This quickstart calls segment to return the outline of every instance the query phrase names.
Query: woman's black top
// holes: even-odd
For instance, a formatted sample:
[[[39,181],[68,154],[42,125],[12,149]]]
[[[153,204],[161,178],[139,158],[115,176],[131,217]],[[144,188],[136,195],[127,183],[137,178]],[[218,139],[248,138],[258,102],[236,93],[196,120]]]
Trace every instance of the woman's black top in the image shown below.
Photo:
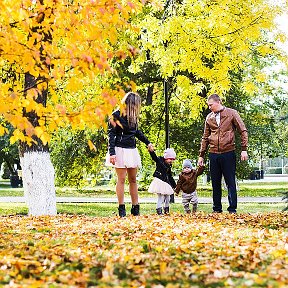
[[[129,127],[127,117],[121,115],[119,110],[117,110],[112,113],[113,119],[116,124],[115,126],[113,125],[109,122],[108,134],[109,138],[109,154],[111,155],[115,155],[115,147],[130,148],[136,148],[136,141],[135,137],[137,138],[141,141],[148,145],[150,142],[147,138],[143,133],[143,132],[136,127],[133,128]]]

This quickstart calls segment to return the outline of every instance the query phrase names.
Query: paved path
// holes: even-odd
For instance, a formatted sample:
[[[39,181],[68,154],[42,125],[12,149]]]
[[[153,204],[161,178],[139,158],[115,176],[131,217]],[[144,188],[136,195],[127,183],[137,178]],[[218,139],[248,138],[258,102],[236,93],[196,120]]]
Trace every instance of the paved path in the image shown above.
[[[115,197],[76,197],[56,197],[57,203],[117,203],[117,198]],[[238,203],[276,203],[284,202],[281,197],[238,197]],[[16,203],[25,203],[24,197],[0,197],[0,203],[7,203],[11,202]],[[156,197],[152,198],[144,197],[138,199],[140,203],[156,203]],[[202,204],[208,203],[212,203],[212,197],[199,197],[199,203]],[[176,203],[181,203],[182,199],[180,197],[176,197],[175,200]],[[131,203],[131,199],[125,196],[125,203]],[[227,197],[223,197],[222,200],[223,203],[227,203],[228,201]]]

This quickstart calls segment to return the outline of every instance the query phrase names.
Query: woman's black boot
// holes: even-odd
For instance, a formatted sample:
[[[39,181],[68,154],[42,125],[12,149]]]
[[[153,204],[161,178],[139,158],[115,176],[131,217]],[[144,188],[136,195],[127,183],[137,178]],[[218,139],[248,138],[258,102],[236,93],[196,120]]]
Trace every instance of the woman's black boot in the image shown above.
[[[162,212],[162,208],[157,208],[156,211],[158,215],[162,215],[163,213]]]
[[[164,214],[169,214],[169,207],[164,207]]]
[[[126,215],[126,213],[125,204],[120,204],[118,208],[119,216],[121,217],[125,217]]]
[[[132,205],[131,212],[132,215],[136,216],[140,215],[140,208],[139,204],[135,204],[137,205]]]

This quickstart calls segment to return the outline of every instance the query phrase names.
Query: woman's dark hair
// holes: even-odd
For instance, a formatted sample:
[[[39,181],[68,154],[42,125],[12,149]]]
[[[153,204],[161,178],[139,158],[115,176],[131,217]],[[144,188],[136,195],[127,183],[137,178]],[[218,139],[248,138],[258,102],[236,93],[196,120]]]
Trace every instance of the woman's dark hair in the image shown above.
[[[141,103],[141,99],[139,95],[133,92],[128,92],[124,97],[122,101],[125,105],[128,122],[129,127],[137,127],[138,123],[139,114],[140,114]]]

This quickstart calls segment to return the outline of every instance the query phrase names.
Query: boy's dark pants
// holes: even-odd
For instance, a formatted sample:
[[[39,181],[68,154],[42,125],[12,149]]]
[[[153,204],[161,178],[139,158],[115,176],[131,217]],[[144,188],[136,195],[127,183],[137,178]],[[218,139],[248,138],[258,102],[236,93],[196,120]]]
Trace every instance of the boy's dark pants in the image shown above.
[[[213,191],[213,211],[218,212],[222,212],[222,205],[221,201],[222,195],[222,190],[221,186],[222,174],[224,178],[228,191],[228,196],[229,206],[227,210],[230,212],[236,212],[237,206],[237,195],[235,175],[236,171],[236,158],[235,151],[230,151],[232,152],[228,152],[221,154],[211,153],[209,154],[211,178]]]

